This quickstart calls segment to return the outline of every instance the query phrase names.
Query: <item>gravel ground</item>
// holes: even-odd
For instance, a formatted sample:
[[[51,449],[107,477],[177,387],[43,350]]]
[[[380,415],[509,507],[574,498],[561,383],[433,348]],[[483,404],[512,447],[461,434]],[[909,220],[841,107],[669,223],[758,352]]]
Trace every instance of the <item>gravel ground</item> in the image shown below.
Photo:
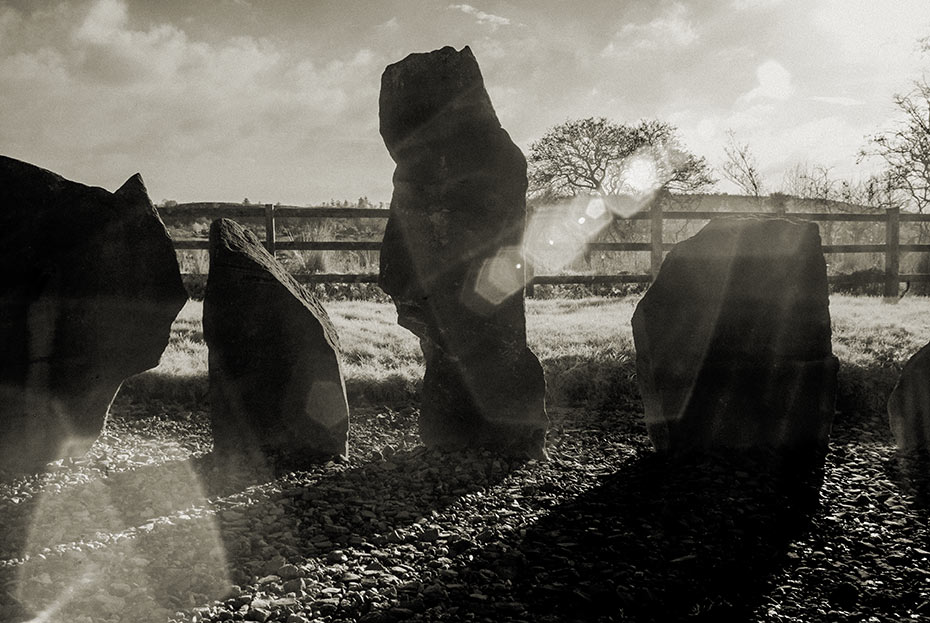
[[[508,461],[480,452],[433,452],[419,445],[414,408],[354,410],[350,460],[300,469],[223,465],[212,455],[206,414],[118,399],[105,434],[84,459],[55,465],[44,476],[6,480],[0,487],[0,621],[66,621],[73,623],[124,621],[553,621],[930,621],[930,550],[926,466],[896,457],[883,419],[854,413],[839,416],[827,459],[724,456],[669,462],[651,452],[639,413],[553,409],[550,461]]]

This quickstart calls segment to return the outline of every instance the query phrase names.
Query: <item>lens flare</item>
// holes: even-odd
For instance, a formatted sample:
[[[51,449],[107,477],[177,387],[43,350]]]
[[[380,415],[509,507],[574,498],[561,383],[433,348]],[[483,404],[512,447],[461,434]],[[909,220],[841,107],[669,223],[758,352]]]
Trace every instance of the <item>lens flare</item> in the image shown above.
[[[578,197],[567,202],[545,207],[535,210],[527,226],[524,236],[524,247],[527,258],[534,270],[557,271],[572,263],[583,253],[587,243],[597,238],[601,231],[610,224],[612,217],[606,205],[605,199],[599,195],[591,197]]]
[[[613,167],[604,180],[600,192],[590,195],[580,195],[555,204],[538,207],[533,211],[524,232],[522,253],[526,258],[526,271],[530,273],[539,271],[558,272],[575,262],[612,222],[614,218],[629,218],[648,207],[659,189],[672,179],[672,173],[678,164],[676,152],[664,146],[649,146],[639,150]],[[496,306],[524,287],[525,278],[521,252],[512,248],[505,248],[483,263],[472,290],[464,293],[463,298],[470,307],[480,308]]]
[[[518,247],[506,247],[501,249],[492,257],[485,260],[482,264],[474,281],[473,291],[464,296],[464,303],[473,311],[484,314],[489,313],[511,296],[523,290],[526,279],[524,268],[525,262],[522,249]]]
[[[137,470],[133,469],[95,477],[93,469],[80,475],[89,477],[81,482],[62,482],[54,472],[46,473],[43,489],[34,500],[29,535],[17,559],[2,561],[17,568],[15,596],[34,622],[77,620],[130,620],[144,622],[164,621],[170,614],[168,603],[184,607],[222,597],[230,588],[224,542],[199,477],[188,459]],[[171,602],[178,595],[195,595],[198,599],[189,603]]]
[[[611,195],[606,198],[610,213],[617,217],[626,219],[631,217],[648,207],[648,203],[652,200],[653,195],[638,196],[630,194],[618,194],[616,195]]]

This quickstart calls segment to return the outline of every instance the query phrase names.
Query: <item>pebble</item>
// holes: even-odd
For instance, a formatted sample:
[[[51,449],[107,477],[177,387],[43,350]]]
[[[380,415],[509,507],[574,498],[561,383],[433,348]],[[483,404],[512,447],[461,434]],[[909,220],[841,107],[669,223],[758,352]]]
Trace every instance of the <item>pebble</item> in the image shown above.
[[[306,586],[305,582],[303,578],[296,578],[291,580],[284,582],[282,588],[285,593],[294,593],[301,594]]]
[[[269,610],[258,608],[249,608],[244,617],[244,620],[249,621],[256,621],[260,623],[264,623],[270,619],[272,614]]]
[[[110,557],[119,542],[105,534],[92,544],[75,544],[75,554],[48,553],[47,568],[38,567],[35,585],[45,591],[81,576],[64,573],[98,565],[108,579],[104,593],[86,600],[96,611],[74,613],[63,620],[88,623],[123,620],[189,622],[193,619],[304,622],[315,621],[394,621],[412,617],[425,621],[569,620],[591,604],[607,604],[626,609],[671,607],[670,590],[698,587],[705,577],[693,574],[692,550],[710,571],[715,561],[703,544],[729,534],[735,544],[764,557],[772,545],[729,530],[766,517],[739,488],[746,479],[761,491],[768,491],[752,469],[750,479],[715,468],[689,479],[694,491],[677,491],[669,472],[650,486],[667,487],[668,498],[633,488],[641,470],[656,467],[639,426],[615,415],[576,412],[574,430],[553,434],[553,461],[522,465],[500,460],[495,464],[479,453],[412,452],[400,441],[407,432],[353,424],[353,444],[361,450],[347,465],[336,463],[237,485],[209,502],[219,509],[219,522],[202,521],[203,511],[156,501],[150,492],[136,511],[154,510],[133,525],[154,524],[123,558]],[[930,553],[923,517],[927,506],[914,505],[883,472],[893,455],[875,441],[862,460],[830,463],[820,495],[825,509],[810,529],[782,549],[784,570],[770,569],[775,589],[759,597],[759,623],[815,619],[867,607],[883,622],[930,616],[930,590],[924,568]],[[397,450],[390,459],[398,468],[388,472],[366,466],[364,449],[391,445]],[[102,516],[92,505],[109,491],[98,487],[72,516],[86,527]],[[585,506],[618,481],[624,484],[624,506]],[[156,489],[172,500],[189,486],[169,479]],[[700,496],[702,507],[674,514],[687,495]],[[229,592],[218,568],[224,558],[230,578],[244,585]],[[152,588],[134,578],[158,579],[159,604],[150,603]],[[168,528],[155,520],[167,510],[178,522]],[[711,621],[727,617],[716,605],[703,615]],[[734,496],[719,507],[708,490]],[[846,439],[840,422],[832,443],[835,447]],[[179,615],[145,616],[168,606]],[[49,520],[67,541],[68,526]],[[741,571],[752,580],[756,562]],[[0,510],[23,507],[0,500]],[[13,616],[0,597],[0,614]],[[644,557],[649,551],[663,556],[653,561]]]
[[[421,533],[419,537],[419,541],[430,543],[437,541],[440,537],[440,530],[437,528],[429,528]]]
[[[305,574],[302,570],[295,565],[291,564],[286,564],[277,569],[275,574],[284,580],[289,580],[301,577]]]

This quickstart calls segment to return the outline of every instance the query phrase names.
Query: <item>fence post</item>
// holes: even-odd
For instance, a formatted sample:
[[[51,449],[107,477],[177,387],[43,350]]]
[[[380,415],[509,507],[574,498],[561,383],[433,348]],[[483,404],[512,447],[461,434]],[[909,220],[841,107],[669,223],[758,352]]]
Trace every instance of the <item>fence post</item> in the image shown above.
[[[886,213],[886,236],[885,259],[884,303],[898,303],[900,258],[899,251],[900,225],[900,208],[887,208]]]
[[[266,238],[265,245],[268,252],[273,256],[275,255],[276,247],[276,239],[274,213],[274,204],[265,204],[265,228]]]
[[[650,273],[652,280],[655,280],[663,260],[663,218],[662,203],[663,195],[660,191],[652,202],[651,211],[651,217],[650,240],[651,246]]]
[[[773,211],[778,218],[785,218],[787,213],[787,196],[778,192],[769,194],[769,199],[773,205]]]
[[[523,262],[524,292],[524,298],[533,298],[535,293],[535,286],[533,282],[534,272],[530,270],[529,263],[527,259],[526,246],[526,233],[534,216],[535,210],[534,206],[526,206],[524,221],[523,240],[521,251],[521,255]]]

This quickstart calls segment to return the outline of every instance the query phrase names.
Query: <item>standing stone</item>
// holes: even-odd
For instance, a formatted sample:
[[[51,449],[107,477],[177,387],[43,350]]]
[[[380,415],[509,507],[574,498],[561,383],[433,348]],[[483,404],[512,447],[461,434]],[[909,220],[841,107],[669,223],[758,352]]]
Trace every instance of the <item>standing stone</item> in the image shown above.
[[[497,120],[475,58],[467,46],[459,52],[447,47],[430,53],[413,54],[383,71],[380,98],[380,132],[396,165],[391,210],[381,250],[379,284],[395,301],[399,323],[419,337],[426,362],[420,420],[421,437],[427,445],[449,447],[482,446],[517,455],[544,456],[548,420],[544,404],[545,384],[541,365],[526,345],[523,291],[526,268],[520,245],[525,222],[526,160]]]
[[[731,219],[712,221],[695,236],[677,245],[667,256],[656,279],[635,310],[632,321],[637,360],[638,383],[643,397],[648,432],[657,450],[676,452],[703,448],[791,447],[824,449],[833,421],[838,361],[832,354],[827,278],[818,229],[816,224],[764,219]]]
[[[171,239],[150,200],[140,175],[134,175],[115,193],[73,182],[31,164],[0,156],[0,265],[3,275],[0,291],[0,465],[16,470],[33,470],[60,456],[83,453],[102,431],[110,403],[125,378],[156,366],[169,340],[171,324],[187,299]]]
[[[922,348],[907,361],[887,403],[890,427],[898,449],[904,452],[930,452],[930,343]]]
[[[229,219],[214,220],[210,229],[210,269],[204,301],[203,333],[209,349],[209,381],[214,448],[220,455],[253,453],[313,460],[347,454],[348,408],[341,366],[338,336],[327,314],[315,297],[293,278],[252,233]]]

